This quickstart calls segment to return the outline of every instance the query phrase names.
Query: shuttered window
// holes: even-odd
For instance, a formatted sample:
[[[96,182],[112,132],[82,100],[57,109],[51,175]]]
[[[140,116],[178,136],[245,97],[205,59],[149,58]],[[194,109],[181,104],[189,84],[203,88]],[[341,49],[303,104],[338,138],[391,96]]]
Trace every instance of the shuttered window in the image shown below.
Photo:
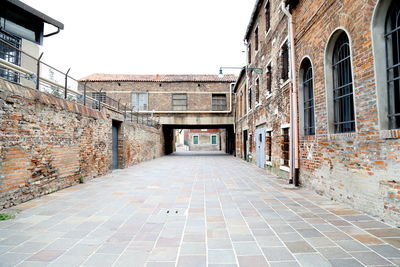
[[[345,32],[342,32],[338,38],[335,45],[333,55],[333,63],[332,67],[333,71],[333,82],[334,118],[335,132],[338,133],[351,132],[355,131],[355,117],[354,110],[353,89],[352,72],[351,67],[350,45],[349,40]]]
[[[215,111],[224,111],[227,109],[227,105],[226,94],[213,94],[212,97],[212,110]]]
[[[148,110],[148,93],[132,93],[132,106],[134,110],[142,111],[144,110]]]
[[[187,94],[173,94],[172,97],[172,109],[175,111],[183,111],[187,110]]]
[[[391,129],[395,129],[400,128],[400,3],[397,1],[393,1],[386,18],[386,26],[385,33],[386,47],[387,69],[387,79],[388,101],[388,108],[389,126]]]

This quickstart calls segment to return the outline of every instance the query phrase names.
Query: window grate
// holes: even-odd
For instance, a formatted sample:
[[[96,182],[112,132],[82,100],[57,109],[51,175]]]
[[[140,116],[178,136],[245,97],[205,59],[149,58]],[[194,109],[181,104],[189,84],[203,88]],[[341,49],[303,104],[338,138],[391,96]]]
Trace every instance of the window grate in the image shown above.
[[[258,34],[259,32],[258,27],[257,27],[254,34],[255,34],[255,51],[258,51],[259,49],[259,34]]]
[[[309,60],[307,60],[304,64],[303,71],[304,69],[303,82],[303,90],[304,118],[304,129],[305,135],[314,135],[315,133],[315,128],[314,107],[313,84],[313,73],[311,64]]]
[[[212,94],[212,110],[215,111],[225,111],[227,108],[227,103],[226,94]]]
[[[140,111],[144,111],[148,110],[148,93],[138,93],[134,92],[133,94],[132,92],[132,106],[134,110]]]
[[[0,30],[0,39],[10,44],[10,45],[0,41],[0,58],[6,61],[16,65],[20,66],[21,62],[21,54],[19,50],[21,45],[21,39],[10,35]],[[2,67],[0,67],[0,77],[12,82],[19,83],[20,80],[19,73]]]
[[[285,81],[289,79],[289,51],[287,43],[286,43],[282,46],[281,57],[281,72],[281,78],[284,82]]]
[[[334,124],[336,133],[352,132],[355,131],[355,118],[354,111],[353,88],[350,49],[349,40],[346,33],[342,32],[338,38],[335,45],[333,55],[333,63],[332,67],[333,71],[333,82],[334,86],[333,91],[334,115]]]
[[[397,1],[393,1],[393,2],[389,9],[386,20],[385,36],[386,48],[387,75],[388,105],[389,129],[396,129],[400,128],[400,3]]]
[[[272,131],[268,131],[266,135],[266,145],[267,151],[266,151],[267,156],[266,160],[268,161],[272,161]]]
[[[272,92],[272,69],[271,65],[269,65],[267,66],[266,81],[266,86],[267,94],[271,94]]]
[[[284,128],[282,129],[283,133],[282,152],[283,164],[285,166],[289,166],[289,157],[290,143],[289,132],[289,128]]]
[[[260,87],[259,80],[258,77],[255,81],[255,99],[256,103],[260,103]]]
[[[172,109],[175,111],[183,111],[187,110],[187,94],[173,94],[172,97]]]
[[[268,2],[265,8],[265,17],[266,27],[266,31],[267,33],[270,29],[270,3]]]

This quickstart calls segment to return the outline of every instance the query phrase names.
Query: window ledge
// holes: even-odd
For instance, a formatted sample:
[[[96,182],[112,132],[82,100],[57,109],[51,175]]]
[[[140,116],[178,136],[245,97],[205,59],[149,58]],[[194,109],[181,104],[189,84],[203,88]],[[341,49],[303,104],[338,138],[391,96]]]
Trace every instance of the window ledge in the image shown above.
[[[269,35],[271,31],[271,26],[268,30],[268,31],[265,32],[265,36],[267,37]]]
[[[265,165],[266,164],[268,166],[273,166],[271,161],[266,161]]]
[[[290,172],[290,168],[287,166],[280,166],[280,170],[287,172]]]
[[[291,82],[291,79],[287,79],[286,81],[282,81],[280,84],[280,88],[283,88],[284,87]]]
[[[272,93],[270,93],[266,95],[266,99],[268,99],[272,97]]]
[[[380,133],[380,138],[383,139],[399,139],[400,137],[400,129],[392,129],[388,130],[381,130]]]
[[[328,139],[331,140],[344,140],[342,141],[354,140],[357,136],[357,132],[350,132],[346,133],[335,133],[329,134]]]

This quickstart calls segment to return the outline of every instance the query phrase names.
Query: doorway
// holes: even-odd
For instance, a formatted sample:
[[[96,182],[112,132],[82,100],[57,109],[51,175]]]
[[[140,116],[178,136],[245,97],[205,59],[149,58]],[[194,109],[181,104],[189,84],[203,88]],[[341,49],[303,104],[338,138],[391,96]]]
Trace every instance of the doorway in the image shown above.
[[[247,143],[248,139],[248,134],[247,130],[244,130],[243,133],[243,145],[242,158],[247,161],[248,159]]]
[[[260,128],[256,129],[256,163],[259,168],[264,168],[265,160],[265,129],[263,128]]]
[[[119,169],[120,164],[119,163],[119,135],[121,124],[121,122],[115,121],[113,119],[112,124],[112,169]]]

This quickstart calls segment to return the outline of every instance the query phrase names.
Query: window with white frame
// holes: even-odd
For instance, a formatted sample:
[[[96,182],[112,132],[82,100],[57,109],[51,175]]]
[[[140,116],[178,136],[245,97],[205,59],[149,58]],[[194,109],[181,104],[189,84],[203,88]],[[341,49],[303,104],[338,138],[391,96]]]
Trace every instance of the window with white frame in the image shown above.
[[[212,94],[212,110],[215,111],[225,111],[227,108],[227,99],[226,94]]]
[[[386,19],[385,32],[386,53],[387,71],[387,83],[388,105],[389,129],[396,129],[400,128],[400,1],[393,1],[388,11]]]
[[[284,82],[288,80],[289,78],[289,50],[287,42],[285,42],[283,46],[281,48],[281,80]]]
[[[172,110],[177,111],[183,111],[187,110],[187,94],[172,94]]]
[[[135,110],[140,111],[144,111],[148,110],[148,94],[146,91],[145,93],[141,92],[133,92],[132,95],[132,108]]]
[[[334,119],[335,133],[351,132],[355,131],[355,116],[354,111],[353,88],[352,69],[350,49],[350,43],[346,33],[342,32],[338,37],[335,44],[332,57],[333,93]]]

